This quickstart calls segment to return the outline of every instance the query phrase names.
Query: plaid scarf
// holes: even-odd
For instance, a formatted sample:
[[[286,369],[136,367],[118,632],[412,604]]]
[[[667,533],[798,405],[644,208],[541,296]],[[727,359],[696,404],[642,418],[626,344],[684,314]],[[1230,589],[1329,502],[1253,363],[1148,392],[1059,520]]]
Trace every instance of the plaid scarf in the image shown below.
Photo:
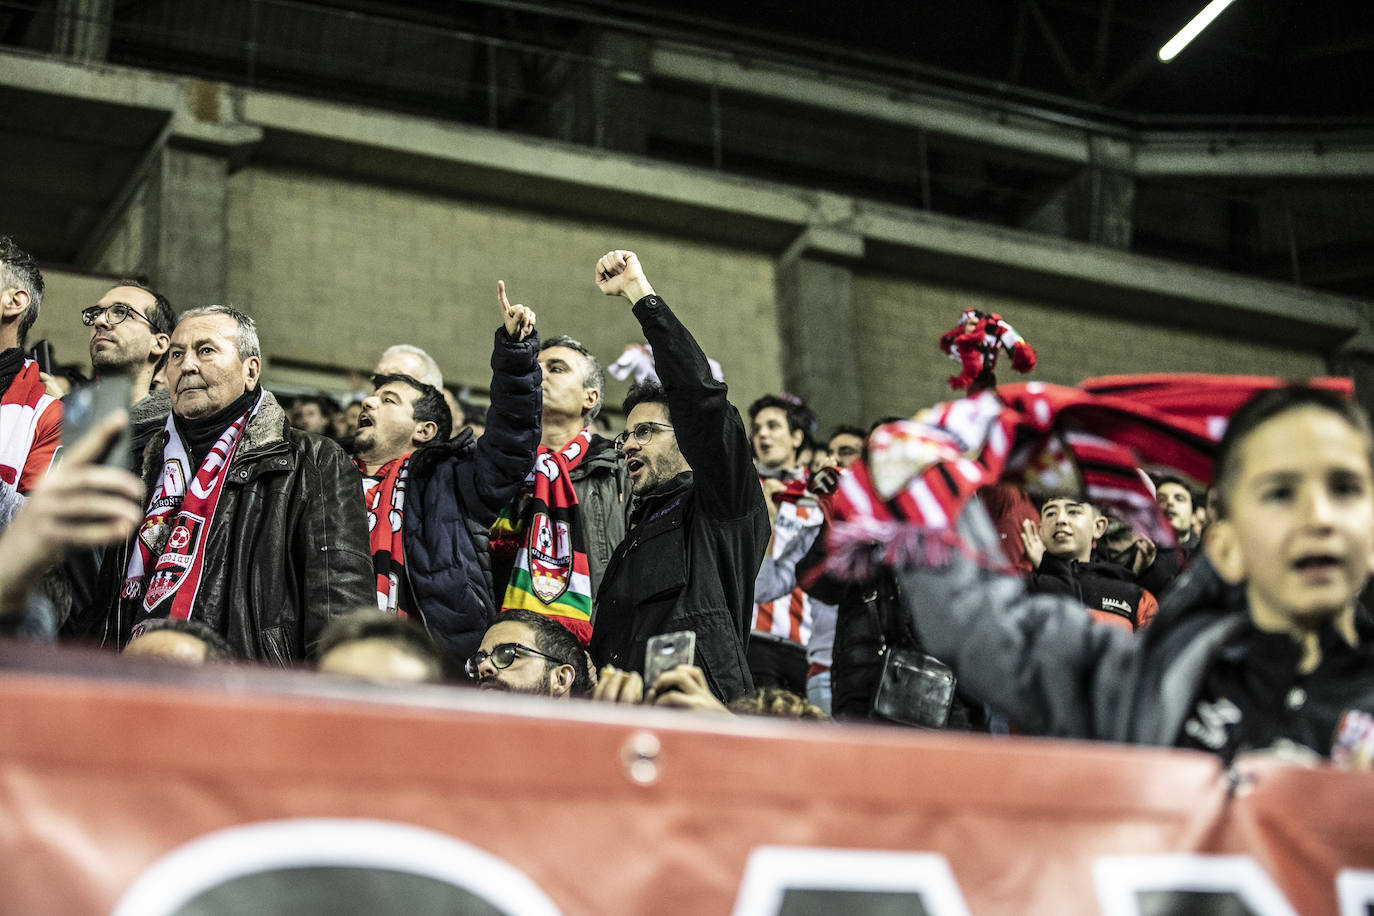
[[[370,476],[357,457],[355,463],[363,474],[362,488],[369,529],[369,541],[376,581],[376,595],[379,610],[407,617],[412,601],[404,568],[403,531],[403,513],[410,455],[387,462]]]
[[[880,566],[941,564],[950,550],[964,548],[952,532],[959,513],[979,487],[1002,481],[1036,494],[1074,494],[1112,513],[1166,547],[1175,543],[1173,531],[1163,519],[1139,468],[1177,474],[1201,483],[1211,482],[1213,460],[1231,412],[1260,391],[1284,383],[1274,378],[1154,375],[1087,380],[1077,389],[1035,382],[1008,386],[972,397],[936,405],[908,420],[881,426],[871,434],[866,458],[841,477],[837,491],[822,502],[831,518],[827,570],[844,578],[866,578]],[[1311,384],[1350,393],[1349,379],[1319,379]],[[992,567],[1005,565],[999,557],[979,559]]]
[[[193,477],[188,492],[185,470],[190,467],[189,451],[176,428],[173,415],[168,415],[165,428],[169,436],[163,451],[163,469],[129,559],[122,597],[129,602],[140,598],[144,614],[187,620],[192,614],[204,564],[204,549],[230,464],[243,430],[261,403],[261,395],[255,405],[227,427],[214,444]]]
[[[587,561],[578,516],[578,500],[569,475],[588,453],[592,432],[585,428],[559,452],[540,445],[534,465],[518,498],[503,510],[492,527],[493,553],[515,546],[511,575],[501,606],[502,611],[518,608],[549,616],[568,628],[584,646],[590,642],[592,599]]]

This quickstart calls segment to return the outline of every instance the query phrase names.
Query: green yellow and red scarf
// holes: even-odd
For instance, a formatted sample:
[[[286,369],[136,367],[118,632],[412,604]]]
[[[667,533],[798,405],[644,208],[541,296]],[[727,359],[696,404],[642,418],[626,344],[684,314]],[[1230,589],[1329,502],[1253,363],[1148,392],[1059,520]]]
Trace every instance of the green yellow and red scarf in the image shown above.
[[[591,432],[585,428],[560,451],[540,446],[534,465],[518,498],[503,510],[491,529],[494,552],[500,549],[496,541],[515,544],[511,575],[501,604],[501,610],[524,609],[557,619],[585,645],[590,642],[592,599],[586,554],[578,517],[578,499],[569,476],[587,454],[591,443]]]

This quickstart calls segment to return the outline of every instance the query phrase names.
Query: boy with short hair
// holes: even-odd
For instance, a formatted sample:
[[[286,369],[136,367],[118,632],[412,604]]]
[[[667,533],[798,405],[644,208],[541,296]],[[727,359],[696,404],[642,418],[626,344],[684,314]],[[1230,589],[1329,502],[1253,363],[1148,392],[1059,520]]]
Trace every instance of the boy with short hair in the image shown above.
[[[1337,393],[1290,386],[1263,392],[1236,412],[1223,439],[1216,467],[1217,499],[1207,553],[1224,580],[1244,586],[1247,610],[1227,611],[1219,595],[1203,593],[1193,607],[1159,622],[1140,638],[1094,624],[1060,596],[1027,594],[1021,579],[988,571],[960,554],[943,568],[915,569],[900,575],[908,607],[927,650],[952,664],[965,690],[1004,713],[1029,733],[1207,749],[1227,759],[1247,749],[1300,748],[1322,756],[1349,757],[1374,712],[1374,628],[1355,602],[1374,565],[1374,442],[1362,411]],[[972,503],[958,521],[961,537],[986,554],[997,545],[982,507]]]
[[[1130,579],[1130,572],[1115,564],[1092,558],[1094,547],[1107,528],[1108,520],[1093,504],[1073,498],[1058,496],[1045,499],[1041,505],[1039,527],[1029,520],[1022,522],[1021,541],[1033,569],[1029,583],[1031,592],[1064,595],[1074,598],[1086,608],[1094,619],[1133,632],[1147,626],[1159,608],[1154,595]]]

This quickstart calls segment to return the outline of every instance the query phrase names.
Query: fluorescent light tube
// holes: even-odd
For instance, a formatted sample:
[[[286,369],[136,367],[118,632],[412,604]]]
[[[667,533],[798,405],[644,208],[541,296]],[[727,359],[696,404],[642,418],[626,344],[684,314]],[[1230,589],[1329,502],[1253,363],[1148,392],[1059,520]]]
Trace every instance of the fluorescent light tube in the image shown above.
[[[1173,59],[1226,8],[1235,0],[1211,0],[1211,2],[1157,52],[1159,60],[1166,63]]]

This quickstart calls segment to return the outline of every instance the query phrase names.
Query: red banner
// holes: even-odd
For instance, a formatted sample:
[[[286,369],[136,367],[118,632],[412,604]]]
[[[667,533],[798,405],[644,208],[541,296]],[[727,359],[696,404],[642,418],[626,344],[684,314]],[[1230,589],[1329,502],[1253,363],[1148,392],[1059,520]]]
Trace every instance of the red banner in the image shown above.
[[[481,694],[453,688],[390,689],[253,669],[182,670],[99,656],[4,647],[0,659],[0,912],[18,914],[331,913],[708,914],[894,913],[963,914],[1137,914],[1141,913],[1368,914],[1374,902],[1374,776],[1251,762],[1228,774],[1209,756],[1188,752],[749,719]]]

